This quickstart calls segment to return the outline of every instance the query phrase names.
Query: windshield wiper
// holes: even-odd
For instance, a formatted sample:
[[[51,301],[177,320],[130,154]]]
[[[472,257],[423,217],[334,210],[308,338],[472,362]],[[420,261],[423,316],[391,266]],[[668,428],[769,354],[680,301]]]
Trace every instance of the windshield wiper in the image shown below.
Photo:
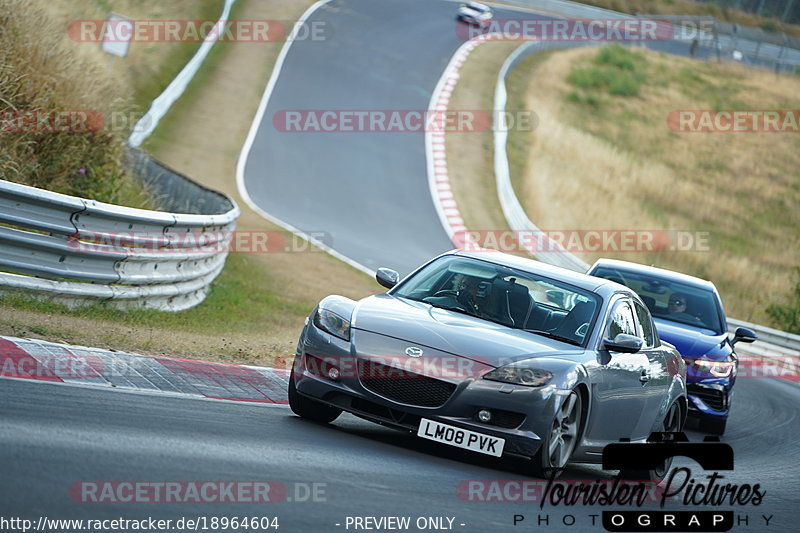
[[[437,305],[422,301],[425,303],[427,303],[433,307],[441,309],[453,311],[468,315],[468,316],[477,317],[479,316],[470,312],[465,308],[461,307],[449,306]]]
[[[549,331],[544,330],[530,329],[524,329],[524,331],[532,333],[537,334],[550,338],[571,344],[577,346],[581,346],[581,342],[569,337],[562,336]]]

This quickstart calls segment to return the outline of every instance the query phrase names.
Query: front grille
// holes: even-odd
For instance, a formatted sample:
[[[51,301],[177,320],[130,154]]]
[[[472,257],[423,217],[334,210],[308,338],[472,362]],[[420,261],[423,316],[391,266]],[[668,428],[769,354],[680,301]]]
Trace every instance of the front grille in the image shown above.
[[[687,384],[687,390],[690,395],[693,395],[699,398],[711,408],[718,411],[722,411],[726,408],[725,393],[723,391],[694,384]]]
[[[372,361],[362,359],[358,361],[359,379],[364,387],[374,393],[398,403],[423,407],[438,407],[444,404],[450,397],[456,388],[454,384],[385,365]]]
[[[360,398],[352,398],[350,406],[354,409],[368,415],[372,415],[380,418],[392,423],[408,427],[418,428],[420,421],[420,417],[416,415],[393,409],[388,408]]]

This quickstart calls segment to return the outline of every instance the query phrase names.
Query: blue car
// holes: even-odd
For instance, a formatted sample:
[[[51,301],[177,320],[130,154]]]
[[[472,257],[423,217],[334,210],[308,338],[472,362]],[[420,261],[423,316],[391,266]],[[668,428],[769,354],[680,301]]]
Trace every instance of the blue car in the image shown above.
[[[676,272],[618,260],[600,259],[589,269],[588,274],[620,283],[634,290],[650,310],[660,338],[676,347],[686,362],[690,417],[699,420],[699,430],[712,434],[723,435],[731,407],[731,399],[739,363],[733,347],[738,342],[754,342],[757,334],[746,328],[737,328],[732,339],[727,335],[727,324],[719,294],[711,282]]]

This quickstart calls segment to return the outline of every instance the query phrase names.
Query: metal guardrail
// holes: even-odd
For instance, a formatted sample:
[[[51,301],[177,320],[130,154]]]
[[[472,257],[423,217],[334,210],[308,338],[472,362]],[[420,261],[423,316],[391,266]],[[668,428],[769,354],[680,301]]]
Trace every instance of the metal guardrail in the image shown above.
[[[729,333],[732,333],[739,327],[745,327],[750,329],[757,333],[758,337],[758,342],[764,342],[791,350],[800,355],[800,336],[782,331],[732,318],[727,318]]]
[[[538,252],[527,248],[528,239],[518,239],[519,244],[543,262],[585,273],[589,265],[574,255],[568,252],[558,243],[551,239],[536,226],[528,217],[514,192],[511,180],[506,145],[507,147],[508,129],[505,123],[505,110],[507,102],[506,77],[511,68],[525,55],[548,48],[553,44],[563,48],[569,46],[582,46],[586,43],[552,43],[535,41],[524,44],[516,49],[504,62],[498,75],[494,97],[494,106],[499,122],[494,129],[494,163],[497,191],[503,213],[511,230],[525,234],[535,234],[539,236],[534,242],[546,242],[546,249],[557,251],[549,252]]]
[[[800,72],[800,39],[781,33],[768,32],[758,28],[752,28],[726,23],[709,16],[680,16],[636,14],[641,17],[672,22],[675,33],[675,40],[689,43],[696,38],[698,46],[708,49],[719,59],[725,59],[769,67],[777,71],[796,73]],[[568,18],[628,19],[637,18],[631,15],[567,0],[503,0],[508,4],[556,14]],[[696,31],[687,32],[680,31],[680,27],[687,24]]]
[[[675,36],[673,40],[693,43],[690,50],[696,45],[708,49],[710,58],[739,62],[752,66],[767,67],[777,72],[800,73],[800,39],[781,33],[772,33],[759,28],[752,28],[724,22],[708,16],[690,16],[637,14],[638,18],[655,19],[669,23]]]
[[[138,170],[134,173],[145,181],[157,178],[162,189],[191,191],[179,197],[160,197],[162,206],[185,204],[181,212],[153,211],[119,206],[79,198],[0,180],[0,290],[23,290],[71,306],[107,300],[114,306],[124,308],[143,307],[174,311],[190,308],[204,300],[211,283],[223,268],[239,208],[230,197],[207,189],[151,159],[144,153],[132,149],[131,157]],[[194,201],[192,205],[185,205],[188,199]],[[152,171],[143,174],[145,166]]]
[[[137,149],[185,90],[222,32],[211,32],[192,58],[136,124],[128,140],[128,162],[134,174],[156,200],[163,211],[142,210],[83,199],[0,180],[0,292],[21,291],[71,306],[104,301],[121,308],[143,307],[171,311],[187,309],[201,303],[224,265],[239,209],[230,197],[207,188],[168,168]],[[235,0],[225,0],[219,24],[224,24]]]

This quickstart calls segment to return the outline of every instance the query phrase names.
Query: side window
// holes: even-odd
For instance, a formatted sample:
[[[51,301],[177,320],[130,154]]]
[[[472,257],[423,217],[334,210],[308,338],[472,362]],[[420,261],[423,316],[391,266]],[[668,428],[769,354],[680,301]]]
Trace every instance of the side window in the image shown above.
[[[627,300],[620,300],[615,304],[611,313],[607,329],[607,337],[613,340],[617,335],[621,333],[638,336],[632,310]]]
[[[638,320],[641,326],[643,337],[645,347],[653,347],[658,343],[649,311],[637,302],[635,306]]]

